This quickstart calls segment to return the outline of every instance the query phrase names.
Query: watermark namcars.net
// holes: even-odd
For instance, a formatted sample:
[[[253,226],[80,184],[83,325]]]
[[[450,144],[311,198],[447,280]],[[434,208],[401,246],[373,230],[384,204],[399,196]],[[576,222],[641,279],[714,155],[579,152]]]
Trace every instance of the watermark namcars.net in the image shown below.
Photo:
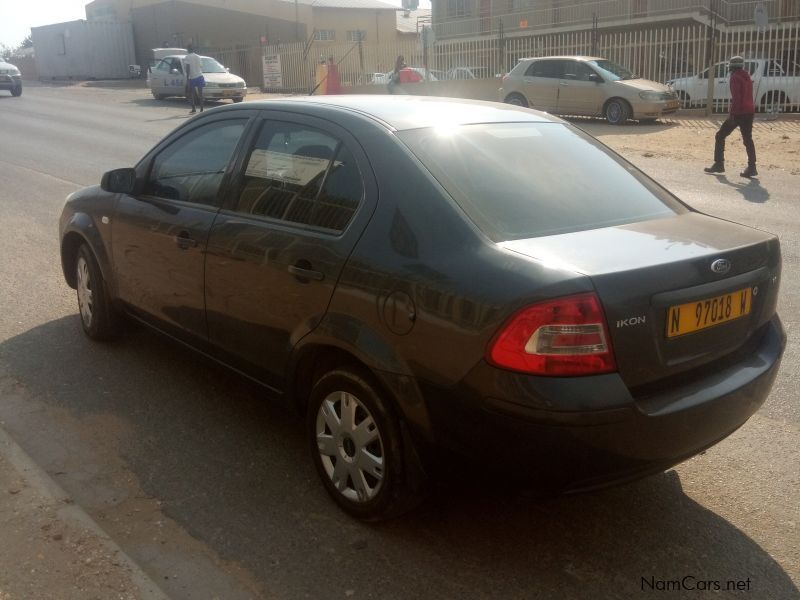
[[[702,592],[737,591],[747,592],[751,591],[752,582],[750,577],[744,579],[716,580],[706,579],[691,575],[687,575],[680,578],[672,579],[660,579],[653,576],[647,577],[641,577],[641,591],[698,591]]]

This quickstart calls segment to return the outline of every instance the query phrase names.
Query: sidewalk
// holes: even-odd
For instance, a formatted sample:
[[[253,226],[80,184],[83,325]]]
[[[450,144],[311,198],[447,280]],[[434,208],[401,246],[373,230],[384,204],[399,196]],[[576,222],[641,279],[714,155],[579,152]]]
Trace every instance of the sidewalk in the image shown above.
[[[107,599],[168,600],[166,596],[157,586],[43,470],[0,428],[0,562],[0,600],[80,600]]]

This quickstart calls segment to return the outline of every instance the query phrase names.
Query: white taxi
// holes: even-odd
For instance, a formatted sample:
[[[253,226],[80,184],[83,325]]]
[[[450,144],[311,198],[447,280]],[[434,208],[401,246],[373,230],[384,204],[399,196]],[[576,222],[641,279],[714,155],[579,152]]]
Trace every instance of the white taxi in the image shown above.
[[[201,61],[203,76],[205,80],[205,87],[203,91],[204,98],[213,100],[230,99],[234,102],[241,102],[247,94],[246,82],[242,78],[232,74],[222,65],[211,57],[201,56]],[[165,57],[148,70],[148,85],[154,98],[158,100],[171,96],[186,97],[186,78],[184,64],[185,54]]]

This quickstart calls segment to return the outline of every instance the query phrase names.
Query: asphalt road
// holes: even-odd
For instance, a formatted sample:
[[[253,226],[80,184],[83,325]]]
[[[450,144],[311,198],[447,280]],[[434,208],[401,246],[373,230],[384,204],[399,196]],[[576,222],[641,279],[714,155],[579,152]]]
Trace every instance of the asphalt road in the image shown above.
[[[737,598],[800,598],[800,412],[798,408],[800,296],[800,177],[784,174],[764,175],[756,186],[704,176],[700,164],[629,157],[698,209],[778,233],[782,239],[785,266],[779,307],[790,337],[780,377],[766,405],[743,428],[714,448],[664,474],[618,488],[587,495],[542,500],[498,486],[456,486],[435,490],[429,502],[412,515],[376,527],[349,520],[328,500],[308,457],[300,423],[290,408],[264,400],[262,389],[143,329],[135,329],[118,342],[105,345],[88,342],[80,330],[74,293],[63,281],[58,254],[57,221],[65,195],[84,185],[95,184],[106,169],[132,165],[150,146],[188,116],[184,103],[152,101],[144,90],[29,86],[20,99],[0,94],[0,315],[0,423],[173,598],[576,598],[705,597],[704,582],[741,582]],[[612,146],[617,131],[632,131],[589,122],[583,126]],[[696,590],[675,592],[675,579]]]

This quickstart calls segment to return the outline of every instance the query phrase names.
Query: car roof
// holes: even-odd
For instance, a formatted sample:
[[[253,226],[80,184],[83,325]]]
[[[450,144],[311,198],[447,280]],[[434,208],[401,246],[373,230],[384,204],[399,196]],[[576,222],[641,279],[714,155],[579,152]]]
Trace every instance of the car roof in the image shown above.
[[[566,59],[586,61],[597,60],[608,60],[602,57],[584,55],[559,55],[555,56],[549,56],[529,57],[521,58],[518,62],[552,59]]]
[[[282,99],[258,101],[235,105],[228,105],[215,110],[255,108],[292,111],[305,106],[313,115],[325,110],[344,111],[371,118],[395,130],[405,130],[431,127],[444,124],[450,125],[513,122],[548,123],[561,123],[562,121],[547,114],[502,103],[426,96],[400,96],[375,94],[365,95],[301,96]]]

